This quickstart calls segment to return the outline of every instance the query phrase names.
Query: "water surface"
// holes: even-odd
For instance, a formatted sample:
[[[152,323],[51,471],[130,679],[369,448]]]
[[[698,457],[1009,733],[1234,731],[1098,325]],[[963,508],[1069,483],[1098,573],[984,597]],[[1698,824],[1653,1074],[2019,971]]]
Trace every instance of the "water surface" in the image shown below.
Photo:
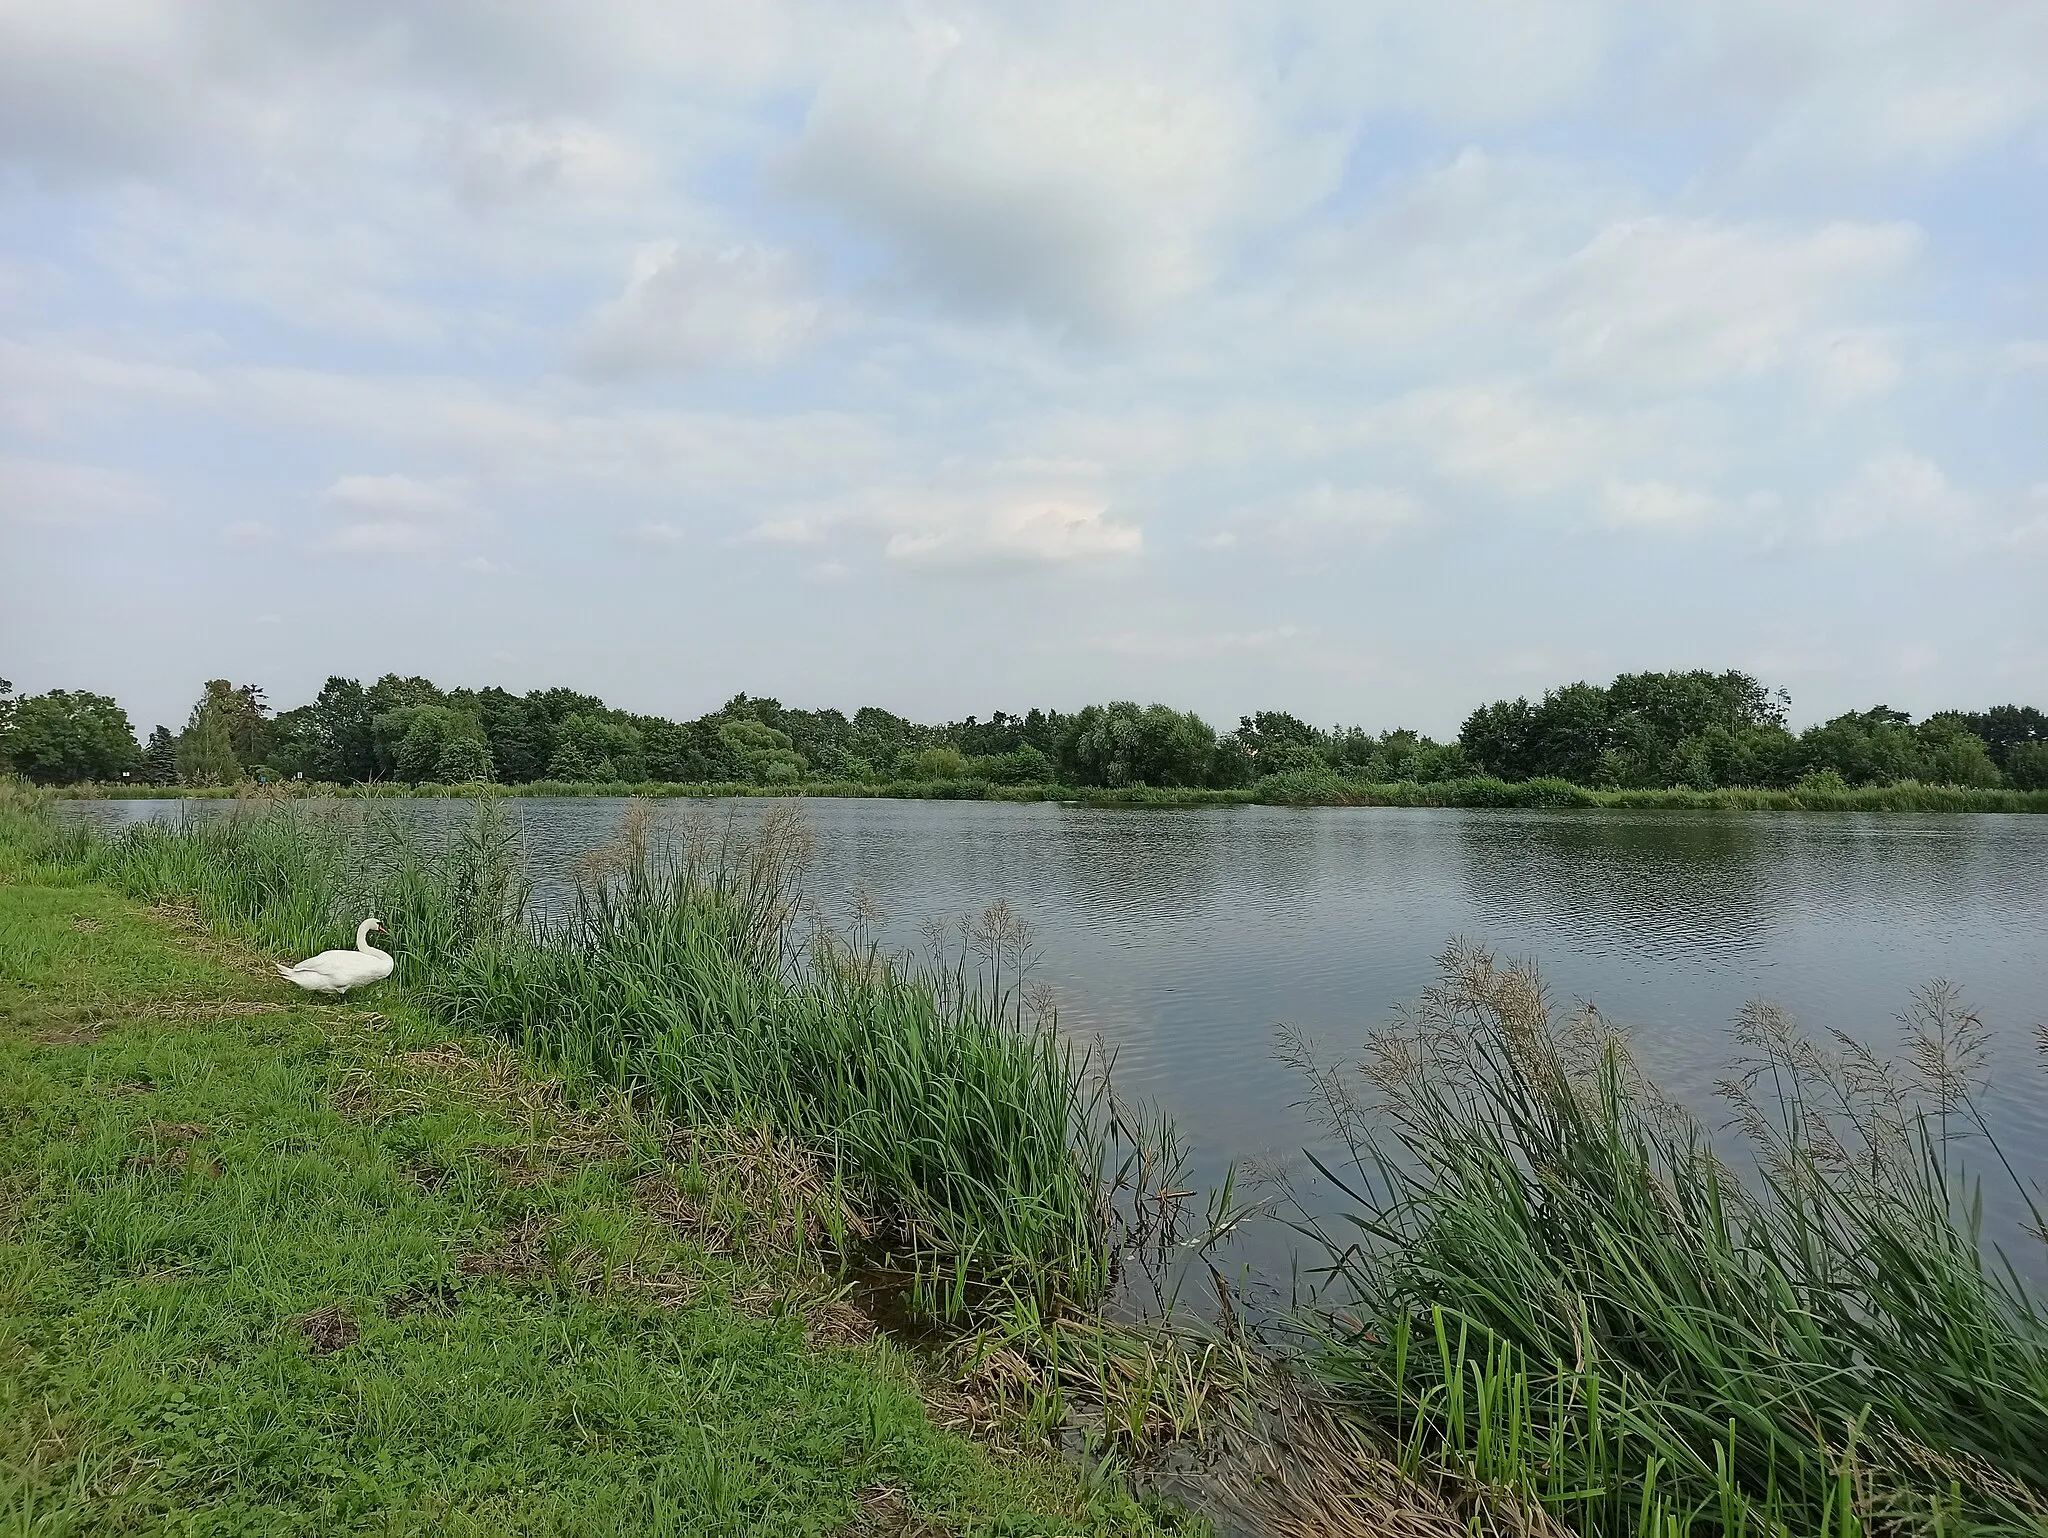
[[[1037,927],[1040,978],[1056,989],[1065,1030],[1112,1045],[1121,1086],[1165,1105],[1199,1149],[1203,1177],[1247,1156],[1286,1163],[1315,1140],[1300,1108],[1302,1081],[1275,1057],[1276,1027],[1286,1023],[1341,1054],[1433,979],[1434,959],[1454,935],[1537,960],[1563,1004],[1587,999],[1632,1030],[1640,1059],[1681,1100],[1717,1120],[1712,1087],[1734,1054],[1728,1025],[1747,1000],[1764,998],[1791,1010],[1805,1026],[1891,1044],[1912,989],[1938,978],[1952,979],[1995,1029],[1991,1116],[2022,1170],[2048,1171],[2048,1068],[2030,1040],[2048,1010],[2048,816],[1216,808],[1164,811],[964,802],[817,800],[803,803],[819,845],[807,892],[843,915],[859,891],[880,901],[893,942],[914,945],[921,920],[974,913],[999,897]],[[560,891],[576,859],[611,835],[625,803],[598,799],[511,799],[543,897]],[[74,802],[77,814],[112,823],[219,808],[220,802]],[[465,802],[375,802],[378,810],[439,825],[469,815]],[[663,803],[658,818],[758,816],[766,803]]]

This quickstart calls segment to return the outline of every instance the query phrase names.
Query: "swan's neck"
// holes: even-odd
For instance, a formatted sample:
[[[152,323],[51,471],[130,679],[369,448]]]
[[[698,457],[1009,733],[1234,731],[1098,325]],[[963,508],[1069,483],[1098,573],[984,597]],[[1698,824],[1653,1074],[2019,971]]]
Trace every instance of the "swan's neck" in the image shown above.
[[[356,946],[361,951],[368,952],[373,949],[368,943],[368,937],[373,921],[367,919],[358,926]]]

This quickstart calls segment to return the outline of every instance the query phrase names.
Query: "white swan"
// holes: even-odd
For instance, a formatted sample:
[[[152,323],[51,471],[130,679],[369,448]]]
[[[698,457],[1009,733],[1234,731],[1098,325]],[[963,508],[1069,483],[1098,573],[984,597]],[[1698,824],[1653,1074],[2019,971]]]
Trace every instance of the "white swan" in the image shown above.
[[[340,996],[355,988],[369,985],[387,978],[393,970],[394,960],[391,954],[368,944],[368,935],[373,930],[389,933],[376,917],[364,919],[358,928],[355,950],[338,949],[328,950],[290,967],[280,965],[276,968],[282,976],[306,991]]]

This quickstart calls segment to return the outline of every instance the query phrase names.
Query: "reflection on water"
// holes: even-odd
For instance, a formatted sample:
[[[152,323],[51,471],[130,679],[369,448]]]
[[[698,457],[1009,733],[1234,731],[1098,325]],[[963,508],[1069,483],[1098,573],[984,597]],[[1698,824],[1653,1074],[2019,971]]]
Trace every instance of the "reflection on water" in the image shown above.
[[[1213,1177],[1230,1157],[1294,1157],[1312,1136],[1297,1105],[1301,1083],[1273,1057],[1274,1027],[1285,1021],[1339,1052],[1432,980],[1434,957],[1455,934],[1538,959],[1560,999],[1587,998],[1633,1029],[1644,1064],[1681,1098],[1714,1119],[1711,1085],[1732,1054],[1727,1025],[1745,1001],[1762,996],[1791,1009],[1806,1026],[1890,1043],[1910,990],[1938,976],[1954,979],[1997,1031],[1992,1117],[2023,1170],[2048,1168],[2048,1075],[2028,1039],[2048,1010],[2048,817],[1231,808],[1162,812],[973,803],[816,800],[805,806],[819,839],[809,895],[843,915],[862,889],[880,898],[894,943],[913,945],[921,919],[969,914],[1000,896],[1038,927],[1042,978],[1056,987],[1066,1028],[1116,1047],[1119,1081],[1173,1111],[1203,1156],[1200,1173]],[[617,826],[620,801],[512,800],[543,900],[559,897],[573,861]],[[77,814],[116,822],[220,803],[74,802]],[[469,814],[465,802],[376,802],[376,811],[442,827]],[[756,817],[765,803],[665,803],[656,812],[671,829],[687,816]]]

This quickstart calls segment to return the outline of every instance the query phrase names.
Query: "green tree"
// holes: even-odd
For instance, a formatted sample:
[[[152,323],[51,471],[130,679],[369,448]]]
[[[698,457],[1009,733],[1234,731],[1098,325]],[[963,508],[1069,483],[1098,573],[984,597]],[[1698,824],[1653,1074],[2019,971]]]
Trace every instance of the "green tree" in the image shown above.
[[[1967,718],[1956,712],[1942,712],[1928,718],[1915,731],[1919,753],[1918,777],[1926,782],[1980,788],[1996,787],[2005,780],[1990,754],[1987,744],[1967,727]]]
[[[54,690],[14,702],[5,748],[16,772],[37,783],[55,786],[118,779],[123,771],[134,771],[141,759],[127,715],[112,698],[84,691]]]
[[[642,735],[647,771],[651,778],[670,782],[703,783],[730,781],[739,775],[728,747],[718,733],[718,724],[704,720],[678,723],[651,717],[635,718]]]
[[[241,779],[243,767],[235,751],[226,713],[219,698],[210,691],[196,706],[178,744],[177,759],[179,777],[186,785],[211,786],[234,784]]]
[[[441,784],[485,784],[494,778],[494,767],[488,745],[479,729],[475,731],[450,736],[443,743],[437,760],[434,777]]]
[[[448,784],[488,781],[493,775],[493,763],[481,723],[473,715],[450,706],[427,704],[407,708],[379,718],[379,730],[397,736],[392,760],[397,777],[412,783],[430,782]]]
[[[236,685],[225,678],[206,681],[199,706],[195,706],[194,721],[200,708],[210,707],[225,732],[238,765],[246,767],[267,760],[269,744],[269,710],[263,687],[250,684]]]
[[[1959,718],[1966,728],[1985,743],[1993,762],[2009,772],[2009,757],[2014,749],[2024,745],[2048,742],[2048,715],[2037,708],[2008,704],[1993,707],[1987,711],[1961,714]]]
[[[905,778],[921,781],[955,780],[965,778],[970,774],[970,760],[960,749],[951,745],[934,745],[906,755],[899,765],[899,773]]]
[[[177,745],[176,740],[165,725],[156,725],[142,754],[140,776],[145,782],[156,785],[175,784],[178,778]]]
[[[2005,771],[2008,781],[2013,788],[2024,790],[2048,790],[2048,741],[2025,741],[2012,744],[2008,747]]]
[[[12,767],[10,752],[10,740],[18,704],[12,683],[0,677],[0,774],[9,771]]]
[[[643,740],[639,731],[629,723],[598,713],[575,713],[564,718],[555,731],[556,747],[549,764],[548,778],[569,781],[598,782],[643,780],[647,774]]]
[[[1598,784],[1615,739],[1607,690],[1581,681],[1548,691],[1532,716],[1531,776],[1555,776],[1582,784]]]
[[[1128,700],[1087,707],[1068,720],[1059,755],[1062,772],[1073,784],[1109,786],[1135,785],[1179,786],[1204,784],[1213,764],[1217,735],[1200,717],[1157,704],[1142,708]]]
[[[1470,761],[1486,773],[1502,779],[1520,781],[1534,774],[1534,710],[1525,697],[1510,701],[1500,701],[1479,707],[1470,714],[1460,729],[1459,742]]]
[[[1924,777],[1920,746],[1909,715],[1881,705],[1864,712],[1848,712],[1807,730],[1800,736],[1800,756],[1805,774],[1832,770],[1849,786],[1880,785]]]
[[[809,765],[794,750],[787,734],[751,716],[726,720],[718,729],[718,736],[742,778],[763,784],[794,783],[803,778]]]
[[[969,760],[967,771],[970,776],[1005,785],[1041,784],[1051,782],[1054,767],[1044,753],[1028,742],[1021,742],[1015,749],[1003,753],[979,755]]]
[[[432,681],[423,677],[386,674],[365,690],[363,703],[368,716],[373,749],[375,778],[403,778],[398,763],[398,749],[417,709],[429,706],[446,706],[446,696]]]
[[[373,780],[380,774],[368,691],[355,679],[330,675],[310,706],[309,734],[314,744],[305,761],[296,767],[310,779],[353,785]]]

